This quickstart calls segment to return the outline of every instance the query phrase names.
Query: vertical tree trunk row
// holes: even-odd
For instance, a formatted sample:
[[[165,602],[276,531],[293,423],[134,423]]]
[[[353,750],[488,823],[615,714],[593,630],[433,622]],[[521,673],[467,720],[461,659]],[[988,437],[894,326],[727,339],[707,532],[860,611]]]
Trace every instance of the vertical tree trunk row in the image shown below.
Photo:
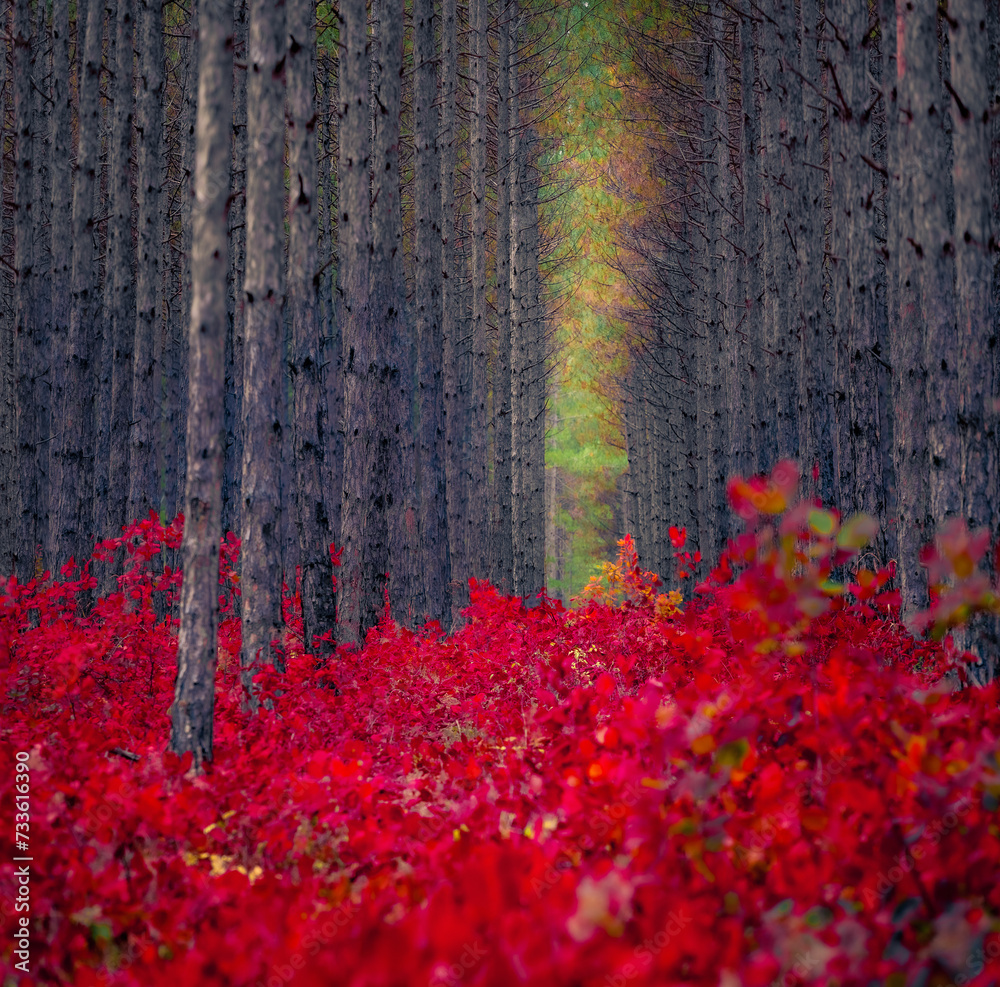
[[[1000,31],[997,14],[982,0],[958,0],[945,10],[932,0],[870,4],[855,0],[772,0],[740,9],[738,31],[726,4],[689,4],[691,34],[670,34],[664,50],[626,30],[640,81],[635,92],[672,140],[647,139],[663,198],[619,238],[634,262],[626,272],[643,303],[630,317],[635,332],[625,415],[631,478],[625,494],[645,559],[663,564],[668,555],[665,518],[684,518],[697,504],[697,547],[709,557],[726,547],[718,500],[730,473],[770,469],[783,457],[799,459],[803,491],[848,512],[861,511],[876,517],[881,527],[865,565],[895,561],[905,617],[927,601],[927,583],[919,552],[941,522],[958,515],[974,526],[998,523],[996,396],[998,129],[995,119]],[[677,482],[660,482],[665,439],[679,437]],[[665,400],[647,403],[662,370],[667,384]],[[725,372],[725,399],[714,390]],[[738,104],[741,122],[728,116]]]
[[[418,4],[413,19],[414,73],[403,72],[407,18],[400,4],[373,7],[371,65],[364,6],[345,5],[338,31],[315,23],[316,9],[298,0],[213,0],[184,10],[142,0],[87,0],[72,10],[66,0],[3,7],[12,44],[0,120],[7,167],[3,216],[6,299],[3,362],[4,564],[26,580],[42,566],[86,565],[97,538],[115,537],[128,522],[185,513],[181,653],[174,718],[176,750],[193,750],[198,765],[211,757],[210,697],[219,535],[227,530],[241,537],[241,571],[227,590],[243,621],[242,678],[249,694],[253,667],[283,655],[282,582],[300,562],[305,645],[338,623],[337,638],[360,643],[383,616],[387,590],[397,622],[456,624],[467,601],[466,579],[491,576],[532,597],[545,583],[546,529],[556,505],[546,500],[545,447],[551,301],[545,279],[543,105],[545,59],[534,53],[533,15],[509,4],[444,5]],[[102,594],[115,590],[122,557],[97,568]],[[329,547],[340,549],[338,615]],[[518,574],[515,581],[512,514],[517,507]],[[154,566],[175,565],[169,550]]]

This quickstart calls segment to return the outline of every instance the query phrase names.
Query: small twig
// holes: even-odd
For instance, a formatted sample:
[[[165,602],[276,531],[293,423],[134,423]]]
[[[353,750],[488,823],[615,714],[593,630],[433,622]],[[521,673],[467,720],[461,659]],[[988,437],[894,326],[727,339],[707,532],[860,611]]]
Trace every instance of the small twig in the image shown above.
[[[116,746],[107,753],[120,756],[134,762],[138,762],[141,759],[139,755],[124,749]]]
[[[888,177],[888,172],[887,168],[878,163],[861,152],[860,156],[863,161],[871,168],[884,177]]]

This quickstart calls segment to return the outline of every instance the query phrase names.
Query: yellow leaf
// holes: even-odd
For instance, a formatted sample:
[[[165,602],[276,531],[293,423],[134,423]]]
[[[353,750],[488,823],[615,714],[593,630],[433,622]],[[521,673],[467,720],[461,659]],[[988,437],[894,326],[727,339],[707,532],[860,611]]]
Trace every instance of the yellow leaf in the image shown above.
[[[692,743],[692,751],[696,754],[702,754],[707,753],[715,749],[715,742],[714,737],[710,734],[705,734],[695,739]]]

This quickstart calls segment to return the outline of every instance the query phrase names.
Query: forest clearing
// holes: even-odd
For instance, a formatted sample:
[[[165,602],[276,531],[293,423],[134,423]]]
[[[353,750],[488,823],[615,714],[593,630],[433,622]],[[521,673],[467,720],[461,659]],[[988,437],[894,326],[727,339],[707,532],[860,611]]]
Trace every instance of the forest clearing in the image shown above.
[[[982,987],[1000,984],[1000,267],[1000,5],[994,0],[666,0],[648,6],[579,0],[0,0],[0,913],[0,982],[18,984],[624,987],[628,985]]]

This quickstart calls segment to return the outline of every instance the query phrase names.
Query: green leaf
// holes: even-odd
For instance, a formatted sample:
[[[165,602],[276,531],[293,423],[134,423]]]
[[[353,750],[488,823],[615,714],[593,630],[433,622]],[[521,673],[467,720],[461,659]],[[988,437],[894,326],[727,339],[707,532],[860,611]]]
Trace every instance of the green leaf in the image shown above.
[[[715,757],[715,763],[722,767],[739,768],[745,760],[749,752],[749,745],[745,737],[723,745],[718,750]]]
[[[817,929],[822,929],[832,921],[833,917],[833,912],[825,906],[817,905],[808,910],[804,916],[805,923],[812,928]]]
[[[836,531],[838,522],[836,517],[832,512],[816,509],[810,511],[808,518],[808,523],[811,530],[818,535],[827,536],[831,535]]]

